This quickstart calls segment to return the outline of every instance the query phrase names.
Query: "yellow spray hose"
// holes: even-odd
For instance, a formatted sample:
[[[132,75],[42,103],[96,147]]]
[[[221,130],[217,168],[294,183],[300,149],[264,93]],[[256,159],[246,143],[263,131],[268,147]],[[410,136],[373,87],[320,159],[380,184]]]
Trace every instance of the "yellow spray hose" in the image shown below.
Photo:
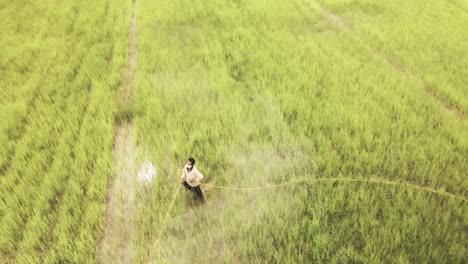
[[[163,230],[165,225],[166,221],[168,218],[173,207],[178,194],[181,186],[181,184],[179,184],[174,194],[170,204],[167,210],[162,222],[161,223],[161,228],[160,226],[159,231],[161,231]],[[157,236],[158,237],[160,236],[160,232],[159,233]]]
[[[275,188],[287,185],[296,184],[296,183],[315,182],[359,182],[379,184],[392,185],[410,188],[426,192],[433,193],[444,196],[460,200],[467,202],[468,198],[438,189],[434,189],[429,187],[424,187],[406,182],[392,181],[388,180],[374,179],[350,178],[316,178],[314,179],[297,179],[277,184],[255,187],[234,187],[220,186],[209,184],[200,184],[203,186],[214,188],[230,190],[237,191],[255,191],[259,190]]]
[[[221,189],[237,191],[255,191],[267,189],[277,188],[283,186],[299,183],[311,182],[358,182],[380,184],[391,185],[409,188],[439,195],[451,198],[460,200],[464,202],[468,201],[466,197],[458,195],[439,189],[435,189],[428,187],[424,187],[414,184],[406,182],[395,181],[376,179],[350,178],[315,178],[313,179],[296,179],[278,184],[254,187],[239,187],[221,186],[210,184],[199,184],[207,187]],[[162,230],[169,216],[180,189],[181,184],[180,183],[174,194],[170,204],[163,220],[160,230]]]
[[[406,182],[393,181],[387,180],[373,179],[351,178],[316,178],[314,179],[297,179],[277,184],[271,185],[262,186],[254,187],[239,187],[221,186],[210,184],[200,184],[200,185],[213,188],[237,191],[255,191],[275,188],[292,184],[310,182],[308,183],[317,182],[359,182],[379,184],[391,185],[403,187],[410,188],[422,191],[432,193],[451,198],[460,200],[464,202],[468,201],[466,197],[458,195],[439,189],[435,189],[427,187],[424,187]],[[158,231],[162,231],[173,207],[181,186],[180,183],[174,194],[170,204],[160,227]]]

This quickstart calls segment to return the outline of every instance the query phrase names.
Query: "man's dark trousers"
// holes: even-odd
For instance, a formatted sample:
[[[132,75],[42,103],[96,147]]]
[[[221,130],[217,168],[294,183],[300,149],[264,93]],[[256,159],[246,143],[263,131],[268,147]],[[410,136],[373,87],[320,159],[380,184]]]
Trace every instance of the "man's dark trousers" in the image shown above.
[[[203,193],[202,192],[199,185],[195,187],[190,186],[187,181],[184,181],[183,184],[186,189],[194,191],[198,196],[201,200],[202,201],[204,201]]]

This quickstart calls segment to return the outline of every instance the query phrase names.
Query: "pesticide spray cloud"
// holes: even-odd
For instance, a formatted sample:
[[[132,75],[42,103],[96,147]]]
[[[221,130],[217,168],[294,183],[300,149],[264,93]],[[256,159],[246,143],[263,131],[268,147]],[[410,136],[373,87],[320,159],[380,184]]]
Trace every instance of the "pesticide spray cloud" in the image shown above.
[[[140,168],[138,172],[137,179],[139,183],[149,184],[153,181],[156,176],[156,168],[152,163],[148,161],[140,166]]]

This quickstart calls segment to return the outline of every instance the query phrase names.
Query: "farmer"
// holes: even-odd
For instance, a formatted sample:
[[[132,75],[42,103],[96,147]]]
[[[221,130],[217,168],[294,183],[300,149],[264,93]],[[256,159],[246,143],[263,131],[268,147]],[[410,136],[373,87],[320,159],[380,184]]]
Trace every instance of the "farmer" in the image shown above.
[[[204,202],[204,197],[199,185],[199,181],[203,178],[203,176],[194,165],[195,165],[195,159],[191,157],[189,158],[188,158],[187,162],[184,167],[180,182],[183,184],[186,189],[194,191],[203,202]]]

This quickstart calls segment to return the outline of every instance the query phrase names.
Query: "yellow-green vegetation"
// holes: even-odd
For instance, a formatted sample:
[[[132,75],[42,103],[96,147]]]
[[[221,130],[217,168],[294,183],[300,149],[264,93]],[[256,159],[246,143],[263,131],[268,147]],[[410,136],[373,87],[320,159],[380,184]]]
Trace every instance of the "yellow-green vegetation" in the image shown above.
[[[177,186],[181,167],[189,155],[198,158],[197,166],[205,176],[204,181],[226,186],[258,186],[274,184],[298,178],[372,178],[407,182],[448,191],[466,197],[468,188],[468,128],[466,120],[468,52],[467,3],[460,1],[305,1],[157,1],[139,0],[139,58],[136,76],[135,105],[139,144],[158,166],[158,177],[152,189],[141,188],[137,196],[137,236],[134,241],[136,262],[177,263],[230,263],[235,262],[282,263],[345,262],[458,263],[466,262],[467,220],[466,202],[416,190],[394,186],[349,182],[300,184],[255,192],[239,192],[215,189],[208,190],[206,205],[192,203],[193,195],[183,190],[169,219],[162,225],[164,217]]]
[[[96,246],[101,236],[102,225],[106,209],[107,186],[112,175],[112,147],[114,135],[114,116],[117,110],[117,96],[126,62],[128,45],[127,38],[130,22],[130,2],[114,1],[0,1],[0,14],[1,34],[0,41],[0,244],[0,262],[35,263],[80,263],[97,261]]]
[[[194,195],[178,186],[182,167],[189,156],[197,158],[196,166],[205,176],[203,182],[223,186],[249,187],[273,185],[297,179],[372,179],[405,183],[450,193],[466,199],[468,195],[468,26],[468,3],[463,0],[408,1],[348,0],[158,0],[137,0],[137,43],[138,55],[131,105],[122,105],[121,93],[129,60],[129,35],[132,1],[42,1],[36,3],[0,0],[0,76],[0,263],[98,263],[100,242],[104,234],[108,190],[113,182],[116,167],[125,171],[125,164],[114,164],[112,151],[116,128],[130,121],[134,144],[136,165],[151,161],[156,165],[157,176],[151,184],[138,183],[134,203],[120,199],[133,215],[119,217],[133,220],[134,230],[127,232],[117,250],[128,248],[134,263],[456,263],[467,263],[468,214],[466,201],[397,185],[347,181],[339,182],[304,182],[264,190],[240,192],[202,186],[207,199],[205,204],[194,202]],[[175,196],[174,207],[167,211]]]

